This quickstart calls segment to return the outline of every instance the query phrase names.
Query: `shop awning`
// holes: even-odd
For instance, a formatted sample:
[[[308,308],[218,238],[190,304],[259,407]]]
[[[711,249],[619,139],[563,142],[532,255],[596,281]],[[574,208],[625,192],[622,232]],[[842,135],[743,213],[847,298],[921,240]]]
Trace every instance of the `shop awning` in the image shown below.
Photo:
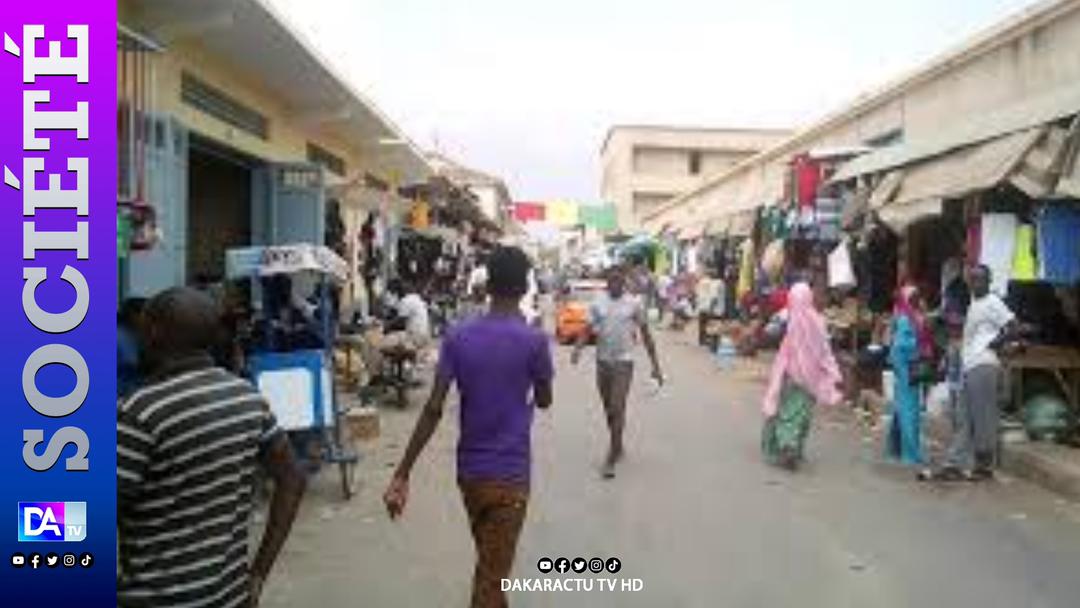
[[[1075,198],[1080,199],[1080,135],[1072,140],[1063,160],[1061,178],[1056,187],[1055,196],[1062,198]]]
[[[865,175],[879,173],[945,154],[952,151],[1052,123],[1080,112],[1080,83],[1062,88],[1048,94],[1034,97],[1000,110],[981,114],[950,129],[944,129],[939,136],[911,143],[894,145],[856,158],[843,166],[833,177],[832,181],[843,181]]]
[[[895,170],[885,175],[871,193],[868,202],[869,209],[878,209],[889,203],[895,196],[900,186],[903,175],[902,170]]]
[[[841,227],[846,230],[851,229],[857,225],[862,219],[867,209],[872,192],[867,187],[860,187],[854,193],[845,203],[841,217]]]
[[[893,196],[884,200],[876,196],[871,206],[893,206],[911,204],[933,199],[955,199],[980,191],[991,189],[1004,182],[1015,172],[1043,135],[1044,128],[1033,128],[965,148],[900,170],[899,186]]]
[[[707,222],[695,222],[695,223],[685,228],[680,234],[680,240],[687,241],[691,241],[700,239],[707,233]]]
[[[1080,118],[1067,129],[1056,126],[1039,126],[989,140],[900,168],[893,169],[884,175],[871,192],[867,207],[893,228],[899,230],[922,218],[940,214],[944,200],[961,198],[976,192],[992,189],[1004,183],[1010,183],[1033,198],[1077,196],[1080,192],[1080,170],[1075,157],[1080,149]]]
[[[907,204],[899,204],[886,206],[878,211],[879,219],[897,233],[901,233],[909,226],[923,219],[941,215],[943,207],[943,199],[925,199],[920,201]]]
[[[746,237],[752,234],[757,215],[757,208],[753,209],[746,209],[713,218],[708,224],[707,234],[714,235],[723,235],[737,237]]]
[[[1032,198],[1063,197],[1076,196],[1067,194],[1076,175],[1076,157],[1080,144],[1080,115],[1071,122],[1070,128],[1051,127],[1030,151],[1010,178],[1010,182],[1016,187]]]

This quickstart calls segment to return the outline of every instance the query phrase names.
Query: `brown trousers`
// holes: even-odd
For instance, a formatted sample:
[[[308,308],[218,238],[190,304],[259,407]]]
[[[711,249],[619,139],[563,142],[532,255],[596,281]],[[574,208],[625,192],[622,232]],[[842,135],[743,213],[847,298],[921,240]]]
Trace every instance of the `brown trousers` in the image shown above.
[[[512,567],[518,540],[526,515],[528,499],[528,489],[525,485],[494,481],[470,481],[460,480],[459,484],[468,516],[477,554],[470,608],[504,608],[508,605],[506,596],[501,587],[501,581],[509,576]]]

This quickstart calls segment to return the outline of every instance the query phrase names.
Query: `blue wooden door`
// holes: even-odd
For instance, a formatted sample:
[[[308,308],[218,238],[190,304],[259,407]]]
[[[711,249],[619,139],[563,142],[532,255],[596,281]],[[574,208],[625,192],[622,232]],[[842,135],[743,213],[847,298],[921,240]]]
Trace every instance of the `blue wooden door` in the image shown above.
[[[148,297],[170,287],[184,284],[186,279],[188,152],[189,140],[187,128],[174,117],[163,115],[149,115],[148,120],[149,140],[146,145],[146,202],[154,208],[157,225],[161,234],[161,240],[153,249],[132,252],[128,261],[126,295]]]
[[[265,204],[253,204],[253,234],[260,244],[278,245],[300,243],[325,244],[325,188],[323,171],[318,165],[304,163],[279,163],[269,165],[257,172],[253,191]]]

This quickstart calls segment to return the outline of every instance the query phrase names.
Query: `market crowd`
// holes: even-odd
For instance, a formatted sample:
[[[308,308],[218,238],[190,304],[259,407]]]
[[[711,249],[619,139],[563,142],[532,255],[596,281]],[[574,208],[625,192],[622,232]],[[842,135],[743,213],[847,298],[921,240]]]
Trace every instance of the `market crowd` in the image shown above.
[[[437,257],[428,282],[414,280],[423,273],[388,282],[362,310],[342,310],[336,288],[274,274],[257,278],[263,309],[221,315],[220,295],[204,288],[172,288],[146,301],[127,302],[118,316],[118,460],[121,605],[185,605],[200,597],[220,606],[254,604],[293,523],[305,486],[303,459],[262,396],[245,377],[245,356],[252,350],[283,353],[333,348],[357,328],[378,327],[379,337],[364,359],[376,378],[387,373],[384,360],[408,355],[417,369],[429,347],[438,347],[433,386],[383,499],[393,519],[406,511],[412,469],[442,419],[447,395],[455,387],[461,399],[456,475],[477,551],[472,594],[474,606],[506,606],[499,583],[510,571],[527,510],[531,483],[531,430],[534,411],[553,407],[555,371],[537,297],[580,276],[537,268],[519,248],[498,247],[462,265]],[[704,349],[721,361],[772,352],[772,367],[762,401],[761,447],[764,461],[794,471],[803,463],[816,409],[844,403],[863,409],[863,392],[880,388],[886,395],[885,455],[927,481],[989,480],[998,462],[1004,364],[1038,337],[1038,324],[1024,321],[1000,293],[996,268],[966,254],[945,259],[936,287],[918,282],[892,257],[877,250],[891,243],[887,227],[873,223],[858,243],[804,247],[797,239],[776,239],[756,253],[752,240],[685,252],[671,260],[658,243],[620,250],[615,264],[595,272],[605,290],[587,305],[588,333],[575,340],[573,363],[595,338],[596,382],[607,425],[607,451],[599,474],[613,480],[625,449],[623,441],[638,344],[644,346],[654,382],[664,383],[661,357],[651,333],[658,327],[693,332]],[[937,390],[953,427],[948,450],[939,461],[931,463],[923,434],[928,403]],[[269,516],[257,551],[249,557],[249,519],[259,492],[260,470],[270,475]]]

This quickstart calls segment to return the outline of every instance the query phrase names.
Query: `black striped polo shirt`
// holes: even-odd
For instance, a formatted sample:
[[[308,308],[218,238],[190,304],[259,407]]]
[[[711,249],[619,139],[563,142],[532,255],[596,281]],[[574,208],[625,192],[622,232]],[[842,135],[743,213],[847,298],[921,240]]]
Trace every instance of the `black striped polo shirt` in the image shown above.
[[[249,564],[249,521],[253,507],[256,469],[263,449],[280,430],[265,400],[250,383],[214,365],[208,356],[176,362],[169,369],[118,406],[117,439],[118,525],[120,560],[118,605],[188,608],[246,606]]]

